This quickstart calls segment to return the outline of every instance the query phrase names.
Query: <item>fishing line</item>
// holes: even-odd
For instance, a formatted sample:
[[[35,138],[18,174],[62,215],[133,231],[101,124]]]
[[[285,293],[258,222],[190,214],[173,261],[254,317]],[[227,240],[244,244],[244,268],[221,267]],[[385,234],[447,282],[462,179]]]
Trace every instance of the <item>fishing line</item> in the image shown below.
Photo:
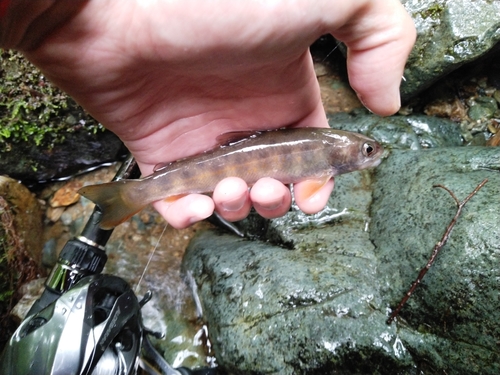
[[[337,42],[337,45],[326,55],[322,61],[322,62],[326,61],[331,54],[338,48],[341,42]]]
[[[169,223],[166,223],[161,234],[160,235],[151,253],[142,273],[142,274],[139,279],[135,289],[135,293],[138,294],[140,285],[151,262],[154,255],[165,232],[167,228],[168,224]]]

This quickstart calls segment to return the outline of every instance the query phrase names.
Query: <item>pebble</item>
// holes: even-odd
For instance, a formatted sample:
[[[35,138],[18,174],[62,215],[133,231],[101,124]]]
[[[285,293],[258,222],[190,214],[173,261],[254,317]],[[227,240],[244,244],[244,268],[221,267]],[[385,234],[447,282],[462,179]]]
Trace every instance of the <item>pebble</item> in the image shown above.
[[[474,121],[478,121],[486,119],[491,119],[494,115],[498,108],[497,102],[494,98],[488,97],[479,97],[474,100],[473,105],[469,108],[468,112],[468,116]]]
[[[65,184],[64,186],[57,190],[49,201],[49,205],[54,208],[61,207],[66,207],[71,205],[79,201],[80,197],[78,191],[83,185],[82,181],[72,180]]]
[[[50,221],[54,223],[58,221],[65,210],[65,207],[48,207],[46,211],[46,216]]]

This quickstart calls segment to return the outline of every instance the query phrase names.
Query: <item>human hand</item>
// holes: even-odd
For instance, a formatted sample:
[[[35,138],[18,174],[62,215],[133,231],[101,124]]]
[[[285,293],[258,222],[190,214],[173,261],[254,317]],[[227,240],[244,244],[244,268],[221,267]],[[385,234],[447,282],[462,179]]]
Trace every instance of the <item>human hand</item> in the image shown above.
[[[351,85],[365,105],[376,114],[390,115],[400,107],[399,88],[405,61],[415,39],[413,23],[398,0],[320,1],[252,1],[238,2],[226,0],[141,1],[83,0],[69,21],[65,15],[67,1],[45,1],[48,10],[42,9],[40,14],[20,36],[0,39],[3,46],[21,49],[47,76],[75,99],[99,121],[119,136],[134,155],[144,175],[150,174],[156,164],[179,159],[212,148],[221,133],[238,130],[260,130],[291,126],[328,127],[308,47],[320,36],[329,32],[348,46],[348,71]],[[172,203],[156,202],[155,207],[174,227],[183,228],[210,215],[215,208],[225,219],[236,220],[245,217],[253,205],[260,214],[269,218],[283,215],[289,209],[291,198],[289,189],[276,180],[266,179],[257,182],[250,191],[243,181],[234,178],[221,181],[211,196],[189,195]],[[333,188],[333,180],[310,199],[295,202],[304,212],[313,213],[323,208]],[[294,189],[302,188],[299,182]]]

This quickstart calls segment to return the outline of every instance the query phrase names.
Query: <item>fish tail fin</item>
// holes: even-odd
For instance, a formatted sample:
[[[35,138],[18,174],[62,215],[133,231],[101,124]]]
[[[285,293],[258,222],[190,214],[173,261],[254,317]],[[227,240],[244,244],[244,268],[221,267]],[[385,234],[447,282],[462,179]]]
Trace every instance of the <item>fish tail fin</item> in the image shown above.
[[[99,225],[102,229],[111,229],[125,221],[145,207],[146,204],[142,202],[135,202],[127,197],[127,193],[128,189],[133,188],[138,181],[126,180],[128,181],[118,181],[95,185],[85,186],[77,192],[95,203],[103,213],[102,219]]]

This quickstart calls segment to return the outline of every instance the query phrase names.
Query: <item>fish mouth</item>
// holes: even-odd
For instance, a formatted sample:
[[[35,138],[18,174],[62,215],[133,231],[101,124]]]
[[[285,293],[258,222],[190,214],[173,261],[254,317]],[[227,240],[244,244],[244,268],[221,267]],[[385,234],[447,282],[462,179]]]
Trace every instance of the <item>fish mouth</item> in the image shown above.
[[[380,156],[379,158],[375,160],[371,163],[370,167],[376,167],[380,165],[382,161],[382,159]]]
[[[371,161],[367,163],[366,168],[373,168],[378,166],[381,164],[382,160],[386,154],[384,149],[382,146],[378,145],[379,148],[376,154],[377,155],[374,155],[372,160]]]

